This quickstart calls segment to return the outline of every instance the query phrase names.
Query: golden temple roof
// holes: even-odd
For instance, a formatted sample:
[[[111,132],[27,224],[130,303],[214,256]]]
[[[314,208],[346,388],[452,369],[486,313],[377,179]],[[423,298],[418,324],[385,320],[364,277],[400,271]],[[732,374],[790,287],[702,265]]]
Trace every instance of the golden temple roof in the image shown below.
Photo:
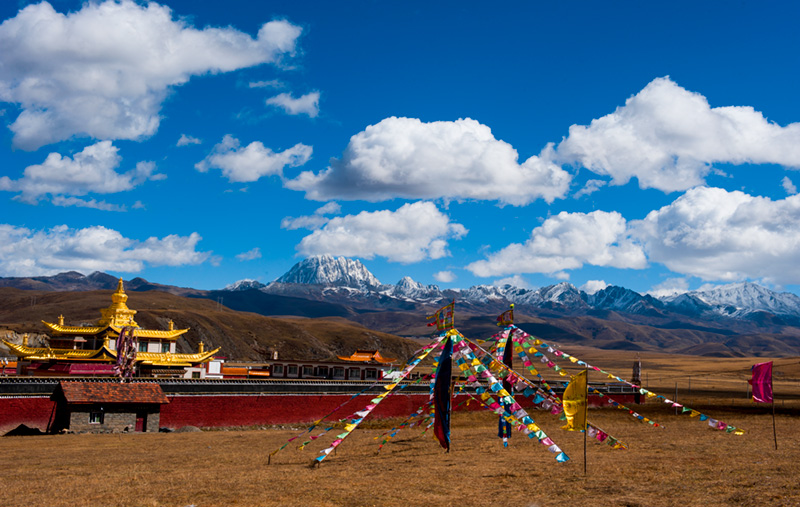
[[[44,321],[41,322],[55,334],[61,336],[96,336],[106,330],[110,330],[118,336],[124,326],[134,327],[134,337],[168,340],[175,340],[181,335],[185,333],[190,329],[174,329],[174,323],[170,320],[168,330],[151,330],[139,328],[133,317],[138,312],[127,307],[126,303],[128,296],[124,293],[123,279],[119,278],[117,289],[112,295],[112,304],[108,307],[101,310],[101,317],[97,322],[97,326],[70,326],[64,325],[64,316],[60,315],[57,324]]]
[[[116,352],[104,346],[99,349],[93,350],[51,348],[47,347],[31,347],[23,345],[17,345],[3,339],[3,342],[15,356],[27,360],[49,360],[53,359],[60,360],[99,361],[116,361]],[[160,353],[150,352],[137,352],[136,363],[161,366],[189,366],[209,361],[221,348],[217,348],[211,351],[186,354]]]

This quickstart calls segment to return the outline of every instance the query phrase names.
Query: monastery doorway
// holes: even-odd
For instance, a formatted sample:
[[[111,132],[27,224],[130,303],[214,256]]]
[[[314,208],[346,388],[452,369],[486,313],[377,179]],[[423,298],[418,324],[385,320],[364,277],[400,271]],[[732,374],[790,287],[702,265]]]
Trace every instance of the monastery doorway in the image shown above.
[[[144,432],[147,425],[147,412],[136,412],[135,428],[135,432]]]

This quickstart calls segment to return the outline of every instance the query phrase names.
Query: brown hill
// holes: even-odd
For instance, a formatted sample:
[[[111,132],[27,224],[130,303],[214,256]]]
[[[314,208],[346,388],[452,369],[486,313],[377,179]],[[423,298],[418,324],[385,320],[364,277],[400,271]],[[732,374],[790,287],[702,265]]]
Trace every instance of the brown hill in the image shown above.
[[[155,329],[166,329],[171,318],[177,328],[191,328],[177,342],[177,352],[195,352],[201,340],[207,349],[221,347],[220,353],[231,360],[258,361],[263,359],[262,352],[277,350],[281,358],[333,359],[337,354],[348,355],[358,348],[379,349],[386,357],[408,358],[419,346],[415,341],[372,330],[358,324],[338,318],[305,319],[301,318],[273,318],[251,313],[234,311],[211,300],[183,297],[158,291],[129,292],[128,306],[138,311],[135,317],[141,327]],[[45,333],[46,329],[41,320],[56,322],[59,315],[63,314],[67,325],[93,325],[100,316],[100,309],[110,305],[112,291],[57,292],[25,290],[3,287],[0,292],[0,334],[15,333]]]

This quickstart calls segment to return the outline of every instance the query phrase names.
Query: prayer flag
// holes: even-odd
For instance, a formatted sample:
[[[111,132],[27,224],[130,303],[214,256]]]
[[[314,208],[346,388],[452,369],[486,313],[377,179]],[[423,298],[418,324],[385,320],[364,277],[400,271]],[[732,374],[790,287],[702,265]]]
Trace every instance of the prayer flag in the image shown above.
[[[427,320],[434,319],[434,321],[428,323],[428,326],[436,326],[438,331],[443,331],[454,328],[454,311],[455,301],[453,300],[450,304],[443,307],[436,311],[434,314],[427,317]]]
[[[563,406],[567,421],[567,424],[561,428],[570,431],[580,431],[585,430],[587,403],[587,373],[584,369],[584,371],[574,376],[564,392],[563,399]]]
[[[752,366],[752,378],[749,382],[752,386],[752,394],[754,402],[769,403],[773,403],[772,372],[773,362],[758,363]]]
[[[510,309],[504,312],[499,316],[497,318],[497,326],[501,326],[505,327],[513,324],[514,317],[513,316],[513,312],[514,304],[510,304]]]

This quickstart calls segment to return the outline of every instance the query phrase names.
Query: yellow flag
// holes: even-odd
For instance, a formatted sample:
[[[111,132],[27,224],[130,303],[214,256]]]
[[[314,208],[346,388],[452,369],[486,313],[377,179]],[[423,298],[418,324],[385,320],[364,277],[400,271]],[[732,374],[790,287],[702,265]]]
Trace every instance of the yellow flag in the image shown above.
[[[585,370],[573,377],[565,390],[563,396],[563,404],[564,412],[567,420],[567,424],[561,428],[570,431],[578,431],[585,430],[585,426],[587,405],[587,373]]]

